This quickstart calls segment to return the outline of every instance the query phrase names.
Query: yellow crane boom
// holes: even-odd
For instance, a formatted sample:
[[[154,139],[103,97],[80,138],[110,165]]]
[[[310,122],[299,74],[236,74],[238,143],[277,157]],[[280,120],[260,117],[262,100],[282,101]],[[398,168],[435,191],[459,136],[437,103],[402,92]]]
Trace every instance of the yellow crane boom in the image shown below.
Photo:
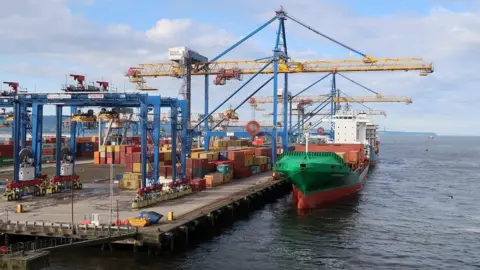
[[[382,110],[375,110],[371,109],[373,110],[357,110],[351,111],[355,114],[378,115],[381,115],[386,116],[386,112]],[[303,115],[308,116],[313,114],[311,113],[303,113],[296,111],[295,111],[291,113],[293,114],[291,115]],[[330,110],[325,110],[317,113],[314,115],[330,115]],[[271,112],[267,113],[264,113],[263,116],[271,116],[274,114]],[[280,113],[277,115],[281,115]]]
[[[408,104],[412,103],[412,98],[404,96],[387,96],[380,95],[376,96],[359,96],[347,97],[343,96],[339,97],[334,97],[332,101],[339,103],[344,103],[348,102],[355,103],[374,103],[399,102],[399,103],[403,102]],[[302,96],[298,96],[292,99],[292,103],[319,103],[325,101],[330,95],[304,95]],[[254,104],[269,104],[273,103],[273,96],[262,96],[258,97],[250,98],[249,103]],[[283,97],[278,97],[278,101],[281,102],[283,101]]]
[[[280,59],[278,70],[279,73],[313,73],[375,71],[420,71],[420,75],[425,76],[433,72],[433,64],[424,62],[422,58],[385,58],[378,59],[374,62],[364,59],[334,60],[318,60],[302,62],[286,62]],[[216,84],[224,84],[224,79],[241,79],[241,75],[248,74],[255,74],[271,60],[228,60],[226,61],[217,61],[208,63],[198,62],[191,64],[191,75],[217,75]],[[141,64],[137,67],[131,67],[125,76],[129,77],[131,82],[137,84],[138,88],[146,90],[144,77],[182,77],[185,69],[178,62],[168,62],[166,63],[161,63]],[[263,74],[273,74],[273,65],[271,65],[261,72]]]

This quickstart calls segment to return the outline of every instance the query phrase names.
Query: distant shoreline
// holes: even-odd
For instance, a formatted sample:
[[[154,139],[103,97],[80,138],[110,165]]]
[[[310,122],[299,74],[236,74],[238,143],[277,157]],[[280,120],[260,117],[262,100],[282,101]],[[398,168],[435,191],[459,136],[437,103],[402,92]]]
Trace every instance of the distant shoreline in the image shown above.
[[[378,134],[381,136],[434,136],[434,137],[438,136],[436,133],[432,132],[413,132],[395,131],[378,131]]]

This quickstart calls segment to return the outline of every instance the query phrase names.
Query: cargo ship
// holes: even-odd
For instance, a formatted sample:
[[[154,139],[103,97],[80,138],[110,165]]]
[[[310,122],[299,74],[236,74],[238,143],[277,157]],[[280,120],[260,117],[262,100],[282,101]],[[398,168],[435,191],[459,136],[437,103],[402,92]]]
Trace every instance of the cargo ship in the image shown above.
[[[322,143],[311,143],[309,136],[309,131],[305,130],[305,145],[295,145],[295,150],[283,153],[273,167],[275,177],[284,179],[293,185],[293,201],[299,210],[312,208],[335,201],[360,191],[367,178],[369,168],[377,163],[376,147],[378,148],[376,132],[376,126],[372,124],[365,114],[355,114],[347,111],[334,115],[335,129],[335,134],[332,142]]]

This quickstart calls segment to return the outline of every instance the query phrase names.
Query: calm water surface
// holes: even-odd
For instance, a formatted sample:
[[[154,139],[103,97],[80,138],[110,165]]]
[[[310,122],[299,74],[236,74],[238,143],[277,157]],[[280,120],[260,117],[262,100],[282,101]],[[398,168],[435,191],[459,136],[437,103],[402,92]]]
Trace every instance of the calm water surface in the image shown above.
[[[53,270],[89,269],[93,270],[122,269],[200,269],[204,270],[241,269],[421,269],[480,269],[480,138],[439,137],[432,140],[416,137],[384,137],[381,142],[380,153],[381,163],[370,175],[365,187],[357,197],[326,209],[320,209],[299,214],[291,203],[291,197],[286,197],[252,214],[249,220],[239,221],[221,235],[199,245],[187,252],[170,257],[155,258],[140,254],[134,255],[130,252],[101,253],[98,249],[53,256],[51,260]]]

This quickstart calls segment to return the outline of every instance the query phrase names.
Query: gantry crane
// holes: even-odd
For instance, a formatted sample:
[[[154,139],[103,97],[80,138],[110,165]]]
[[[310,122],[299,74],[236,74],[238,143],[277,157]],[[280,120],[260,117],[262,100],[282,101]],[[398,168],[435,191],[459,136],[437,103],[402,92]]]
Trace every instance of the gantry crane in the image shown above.
[[[92,84],[86,85],[85,80],[86,79],[84,75],[71,74],[68,76],[72,77],[76,84],[68,84],[62,85],[62,90],[66,92],[108,92],[109,82],[101,81],[96,81],[96,83],[100,86],[96,86]]]
[[[373,60],[363,59],[329,60],[317,60],[302,62],[287,62],[280,59],[277,71],[279,73],[321,73],[371,71],[420,71],[420,76],[425,76],[433,72],[433,65],[430,63],[425,63],[422,58],[383,58]],[[233,79],[241,80],[241,75],[254,74],[260,72],[262,74],[274,74],[273,67],[262,69],[262,67],[268,64],[269,60],[229,60],[227,61],[219,61],[204,63],[201,62],[193,63],[191,69],[191,75],[216,75],[216,79],[212,82],[216,85],[225,85],[225,81]],[[146,82],[143,78],[154,77],[181,77],[181,66],[176,62],[167,62],[169,63],[141,64],[137,67],[131,67],[127,73],[131,82],[136,84],[138,90],[153,89],[146,86]],[[229,70],[236,70],[231,74],[238,74],[234,76],[226,76]]]
[[[336,96],[332,99],[337,103],[348,103],[346,102],[355,103],[395,103],[395,102],[408,104],[412,103],[412,98],[405,96],[371,96],[339,97]],[[307,102],[312,103],[318,103],[323,101],[331,95],[325,94],[321,95],[310,95],[298,96],[291,99],[291,103],[303,103]],[[251,98],[249,102],[251,105],[256,104],[269,104],[273,103],[273,96],[258,96],[260,97]],[[279,102],[283,101],[283,98],[279,97],[277,100]]]
[[[258,108],[258,104],[252,103],[250,105],[252,109],[252,120],[255,120],[256,113],[254,112],[259,111],[263,111],[266,109],[259,107]]]
[[[278,74],[284,73],[285,78],[283,91],[286,96],[288,92],[288,74],[297,73],[326,73],[369,71],[420,71],[420,75],[425,76],[434,71],[431,63],[426,63],[420,58],[388,58],[378,59],[354,49],[322,33],[287,13],[282,9],[275,11],[275,16],[215,57],[207,61],[189,62],[179,60],[166,63],[141,64],[137,67],[131,67],[127,73],[132,83],[136,83],[139,90],[147,90],[152,88],[147,87],[144,79],[150,77],[174,77],[181,78],[201,75],[205,75],[205,109],[204,118],[190,129],[194,130],[203,122],[205,131],[205,150],[208,150],[210,131],[208,120],[211,115],[219,109],[256,77],[260,74],[272,74],[271,78],[243,101],[239,106],[243,104],[269,82],[273,80],[273,96],[277,96],[279,88]],[[327,39],[361,56],[361,59],[339,60],[318,60],[302,62],[292,61],[288,54],[285,28],[285,23],[287,19],[294,22]],[[240,45],[274,21],[278,21],[276,40],[272,56],[259,60],[219,61],[219,59]],[[224,85],[226,81],[232,79],[241,80],[244,74],[254,75],[247,80],[225,100],[218,105],[213,111],[209,113],[209,75],[215,75],[216,79],[212,82],[216,85]],[[276,128],[272,129],[272,137],[281,136],[283,150],[287,149],[288,134],[287,125],[284,125],[281,132],[277,132]],[[273,100],[273,123],[277,123],[277,99]],[[276,140],[272,142],[272,162],[276,161]],[[283,118],[285,123],[287,122],[288,102],[284,99],[284,111]],[[332,99],[332,110],[335,103]]]
[[[372,109],[368,110],[352,110],[352,113],[357,114],[376,115],[382,115],[386,117],[386,112],[382,110],[375,110]],[[315,115],[317,116],[322,115],[330,115],[330,111],[326,110],[322,111],[314,114],[312,113],[306,113],[302,114],[301,112],[296,112],[292,114],[294,115],[306,115],[304,116]],[[265,113],[264,116],[271,116],[274,114],[271,112],[269,113]]]

